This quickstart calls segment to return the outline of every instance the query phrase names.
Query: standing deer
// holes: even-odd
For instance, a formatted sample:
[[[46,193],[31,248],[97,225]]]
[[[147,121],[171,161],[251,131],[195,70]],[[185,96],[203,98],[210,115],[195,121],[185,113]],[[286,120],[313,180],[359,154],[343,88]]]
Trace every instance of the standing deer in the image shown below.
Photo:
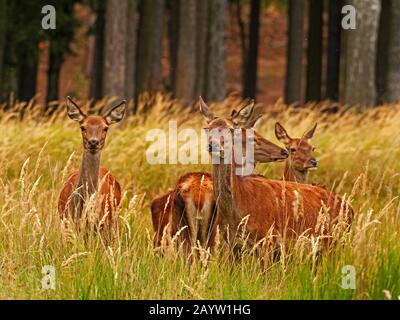
[[[317,168],[318,163],[312,153],[314,150],[311,140],[316,130],[317,124],[315,124],[313,128],[306,133],[303,138],[291,138],[283,126],[278,121],[275,125],[275,135],[285,146],[289,153],[289,158],[285,161],[284,174],[284,181],[294,181],[300,183],[307,183],[308,171]]]
[[[172,236],[180,230],[185,227],[181,232],[182,238],[187,246],[194,245],[197,241],[204,247],[213,247],[215,238],[216,227],[220,219],[216,216],[213,186],[212,175],[204,172],[193,172],[186,174],[179,178],[174,190],[168,193],[155,198],[152,203],[151,208],[153,224],[155,232],[154,245],[160,246],[162,237],[166,226],[169,222]],[[254,133],[254,160],[257,162],[268,162],[281,161],[287,158],[288,152],[265,139],[256,133]],[[245,129],[253,127],[262,114],[257,112],[242,130],[242,140],[245,141]],[[234,124],[241,111],[237,112],[233,111],[230,120]],[[251,102],[242,109],[248,108],[248,105],[254,106],[254,101]]]
[[[81,131],[83,143],[83,155],[80,168],[72,173],[65,184],[59,196],[58,209],[60,216],[63,217],[70,215],[77,220],[81,217],[85,201],[92,195],[97,192],[99,201],[98,203],[99,221],[105,220],[110,224],[113,215],[121,200],[121,189],[119,183],[108,169],[100,166],[101,153],[104,146],[109,126],[119,122],[124,118],[126,101],[121,101],[115,106],[104,116],[87,116],[69,96],[67,99],[67,112],[70,119],[79,123]]]
[[[221,157],[221,164],[213,164],[213,181],[214,197],[217,201],[216,205],[221,224],[223,234],[228,243],[234,248],[239,244],[235,235],[244,218],[247,218],[246,229],[252,240],[257,241],[264,239],[270,230],[275,235],[280,235],[285,239],[294,239],[300,235],[330,235],[334,225],[342,221],[350,225],[353,215],[353,209],[343,202],[341,198],[323,188],[315,186],[286,181],[270,180],[262,176],[241,176],[236,174],[236,164],[234,160],[227,164],[223,162]],[[246,127],[253,112],[253,106],[242,109],[236,119],[236,123],[226,119],[216,118],[213,113],[204,102],[200,99],[200,111],[207,121],[209,130],[232,130],[239,126]],[[209,136],[210,147],[218,146],[222,154],[226,153],[224,146],[219,139]],[[233,143],[232,148],[239,147]]]

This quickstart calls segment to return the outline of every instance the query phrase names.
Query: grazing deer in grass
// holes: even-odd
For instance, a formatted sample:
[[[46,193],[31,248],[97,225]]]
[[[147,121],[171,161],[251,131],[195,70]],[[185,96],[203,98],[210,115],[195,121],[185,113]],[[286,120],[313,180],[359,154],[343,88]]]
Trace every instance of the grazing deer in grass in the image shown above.
[[[204,172],[193,172],[186,174],[179,178],[178,182],[174,190],[168,193],[154,199],[151,206],[152,217],[155,234],[154,244],[159,247],[166,225],[170,224],[170,231],[172,235],[185,227],[181,232],[186,245],[193,245],[198,241],[204,247],[213,247],[215,238],[216,228],[219,217],[216,215],[213,186],[212,175]],[[254,157],[256,162],[265,162],[282,161],[287,158],[288,152],[265,139],[256,133],[254,133]],[[263,114],[256,112],[247,124],[247,128],[252,128]],[[234,124],[241,112],[233,111],[230,120]],[[242,128],[242,140],[245,139],[246,128]],[[254,101],[250,101],[250,105],[254,106]],[[249,108],[247,104],[243,109]]]
[[[209,140],[210,147],[217,146],[220,150],[221,164],[213,164],[213,183],[214,195],[224,237],[233,248],[240,246],[236,234],[243,220],[247,217],[246,230],[254,242],[264,239],[270,230],[275,235],[280,235],[285,239],[294,239],[301,235],[330,235],[334,225],[343,221],[347,224],[351,224],[353,209],[343,202],[341,198],[323,188],[315,186],[286,181],[270,180],[262,176],[254,175],[242,176],[237,174],[234,158],[229,164],[222,161],[225,154],[234,154],[225,150],[222,141],[210,135]],[[200,110],[207,122],[209,130],[232,130],[239,126],[246,127],[253,112],[253,105],[240,111],[235,123],[229,120],[215,117],[213,113],[204,102],[200,99]],[[234,149],[238,147],[235,143],[230,148]]]
[[[275,125],[275,135],[285,146],[289,153],[289,158],[285,161],[284,174],[284,181],[294,181],[300,183],[307,183],[307,179],[308,171],[317,168],[318,163],[312,153],[314,150],[311,140],[316,130],[317,124],[315,124],[313,128],[306,133],[303,138],[291,138],[283,126],[278,121]]]
[[[109,111],[104,117],[100,116],[86,115],[72,99],[68,96],[67,101],[67,112],[70,119],[79,123],[81,129],[83,144],[83,155],[80,168],[72,173],[69,177],[62,190],[59,197],[58,208],[59,214],[63,217],[70,215],[77,220],[82,216],[82,212],[85,201],[92,195],[97,192],[99,201],[98,216],[99,221],[105,220],[109,224],[121,200],[121,189],[119,183],[108,169],[100,166],[100,162],[101,152],[104,146],[109,126],[119,122],[123,119],[125,112],[125,101],[120,102]]]

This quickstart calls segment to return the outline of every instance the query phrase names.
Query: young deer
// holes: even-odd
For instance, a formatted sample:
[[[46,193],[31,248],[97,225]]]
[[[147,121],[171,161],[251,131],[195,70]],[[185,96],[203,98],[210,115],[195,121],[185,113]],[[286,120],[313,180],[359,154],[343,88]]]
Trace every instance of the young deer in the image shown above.
[[[307,183],[307,179],[308,171],[317,168],[318,163],[312,153],[314,150],[311,140],[316,130],[317,124],[315,124],[313,128],[306,133],[303,138],[291,138],[281,124],[278,121],[275,125],[275,134],[278,140],[280,140],[285,146],[289,153],[289,158],[285,161],[284,174],[284,181],[294,181],[300,183]]]
[[[108,169],[100,166],[101,151],[103,149],[109,126],[119,122],[123,119],[125,112],[125,101],[120,102],[115,106],[104,116],[89,116],[82,112],[78,105],[69,97],[67,99],[67,112],[70,119],[79,123],[81,129],[83,144],[83,155],[80,168],[72,173],[65,184],[59,196],[58,209],[60,216],[63,217],[70,215],[77,220],[81,217],[84,204],[87,199],[98,191],[99,207],[98,221],[105,220],[110,223],[113,215],[121,200],[121,191],[119,183]]]
[[[197,241],[204,247],[213,247],[215,238],[216,227],[219,218],[216,214],[213,187],[213,183],[211,174],[203,172],[194,172],[183,175],[178,181],[174,190],[168,193],[154,199],[151,207],[153,224],[155,232],[154,244],[159,247],[166,226],[169,222],[172,236],[182,228],[186,227],[182,232],[182,238],[187,246],[194,245]],[[265,139],[256,133],[254,133],[254,160],[257,162],[268,162],[281,161],[287,158],[288,152]],[[252,128],[262,115],[257,112],[242,130],[242,140],[245,139],[246,128]],[[233,111],[230,120],[233,124],[241,113],[240,112]],[[254,106],[254,102],[251,100],[250,105]],[[247,104],[243,109],[248,108]]]
[[[326,236],[330,234],[334,225],[340,220],[350,224],[353,216],[353,210],[345,204],[343,204],[341,198],[321,187],[285,181],[270,180],[262,176],[241,176],[236,174],[236,165],[233,158],[230,164],[222,163],[213,165],[213,180],[214,198],[218,200],[216,204],[224,237],[233,248],[239,244],[235,235],[242,221],[247,217],[246,229],[252,240],[257,241],[264,239],[270,230],[275,235],[280,235],[285,239],[293,239],[301,235],[318,235],[322,233]],[[253,112],[252,106],[240,111],[235,124],[228,120],[220,118],[216,119],[213,113],[202,100],[200,110],[207,122],[209,130],[233,129],[239,125],[245,128]],[[224,146],[219,139],[209,136],[210,146],[219,146],[221,154],[225,154]],[[320,223],[325,220],[319,220],[321,212],[326,219],[327,223]],[[344,208],[344,215],[340,216],[342,204]],[[234,143],[233,148],[238,147]]]

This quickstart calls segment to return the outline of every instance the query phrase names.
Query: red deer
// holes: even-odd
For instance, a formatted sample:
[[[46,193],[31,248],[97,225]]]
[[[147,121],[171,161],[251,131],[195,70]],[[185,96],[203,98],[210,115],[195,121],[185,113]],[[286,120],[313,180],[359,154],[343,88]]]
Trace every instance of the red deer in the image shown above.
[[[152,220],[155,233],[154,246],[160,246],[164,231],[169,222],[170,226],[170,234],[174,235],[182,228],[186,226],[189,230],[182,230],[183,236],[188,244],[192,245],[198,239],[202,245],[207,246],[213,237],[209,233],[216,231],[212,227],[214,224],[212,220],[215,219],[214,208],[212,177],[209,173],[203,172],[190,172],[180,177],[176,185],[175,189],[154,199],[151,205]]]
[[[104,167],[100,167],[100,162],[101,152],[104,146],[109,126],[119,122],[123,119],[125,112],[125,101],[120,102],[115,106],[104,116],[86,115],[72,99],[68,96],[67,101],[67,111],[69,118],[79,123],[81,129],[83,144],[83,155],[80,168],[76,170],[70,175],[61,192],[59,197],[58,210],[61,217],[69,215],[76,220],[81,217],[84,204],[86,199],[97,192],[99,201],[99,221],[104,219],[109,224],[115,211],[119,204],[121,199],[121,190],[120,185],[110,171]]]
[[[314,150],[311,140],[316,130],[317,124],[315,124],[313,128],[306,133],[303,138],[291,138],[283,126],[278,121],[275,125],[275,135],[285,146],[289,153],[289,156],[285,162],[284,173],[284,181],[294,181],[300,183],[307,183],[308,171],[317,168],[318,163],[312,153]]]
[[[215,213],[215,205],[213,187],[213,183],[211,174],[203,172],[194,172],[186,174],[179,178],[174,190],[169,192],[154,199],[151,206],[152,217],[155,234],[154,242],[155,246],[160,246],[164,230],[168,223],[170,223],[170,233],[173,235],[184,227],[187,227],[181,231],[182,237],[187,245],[194,245],[197,241],[204,247],[213,247],[218,219]],[[280,161],[286,159],[288,155],[287,151],[273,144],[256,133],[254,133],[255,149],[254,159],[258,162],[267,162]],[[253,127],[257,121],[262,115],[256,112],[252,118],[243,129],[242,139],[245,139],[245,129]],[[240,112],[233,111],[230,120],[234,123]],[[249,104],[255,106],[252,100]]]
[[[235,235],[244,219],[247,217],[246,230],[253,241],[259,241],[265,238],[270,230],[275,235],[279,234],[285,239],[295,239],[300,235],[330,235],[333,226],[343,219],[346,224],[350,224],[354,211],[335,194],[319,187],[295,182],[270,180],[262,176],[251,175],[245,176],[236,175],[234,158],[230,163],[213,164],[213,181],[214,197],[217,201],[216,206],[221,223],[221,227],[224,237],[233,248],[240,246]],[[252,105],[240,111],[235,124],[228,120],[215,117],[213,113],[200,98],[200,110],[207,122],[209,130],[233,129],[239,125],[245,127],[253,112]],[[218,146],[222,154],[226,153],[224,146],[219,139],[209,135],[209,146]],[[234,144],[230,147],[238,147]],[[339,214],[344,211],[343,215]]]

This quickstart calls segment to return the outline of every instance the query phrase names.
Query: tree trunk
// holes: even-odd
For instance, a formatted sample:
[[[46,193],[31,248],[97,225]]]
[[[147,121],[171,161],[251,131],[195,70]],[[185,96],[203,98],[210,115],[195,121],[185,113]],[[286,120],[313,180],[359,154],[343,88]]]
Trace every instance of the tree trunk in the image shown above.
[[[4,53],[3,79],[2,87],[0,88],[2,91],[2,98],[7,101],[12,93],[14,97],[18,97],[19,77],[18,64],[18,52],[15,47],[14,43],[12,41],[10,33],[8,33],[6,38],[7,48]]]
[[[96,14],[97,15],[95,25],[95,47],[94,52],[92,73],[91,77],[90,94],[92,98],[96,101],[102,98],[102,93],[103,70],[104,56],[104,46],[105,12],[105,7],[103,1],[98,1],[98,6]]]
[[[177,64],[177,56],[179,37],[179,16],[180,18],[179,9],[179,0],[168,0],[169,8],[169,17],[168,30],[169,38],[168,36],[169,41],[170,69],[170,88],[172,92],[175,92],[175,79]]]
[[[349,105],[354,105],[359,104],[369,106],[375,105],[377,96],[376,92],[375,73],[379,19],[381,7],[380,0],[351,0],[350,4],[356,8],[357,16],[357,24],[355,30],[346,30],[347,35],[346,58],[346,86],[345,103]]]
[[[378,104],[383,103],[385,99],[386,82],[388,61],[389,37],[391,21],[391,4],[392,0],[386,0],[381,2],[381,11],[379,25],[377,50],[376,65],[376,79],[377,101]]]
[[[322,19],[323,9],[323,1],[319,0],[309,0],[309,18],[308,37],[307,60],[307,78],[306,101],[321,101],[321,86],[322,64],[322,33],[323,23]]]
[[[234,9],[239,30],[241,53],[242,66],[241,71],[242,81],[244,82],[246,71],[246,67],[248,44],[245,25],[244,21],[242,17],[242,11],[243,5],[242,0],[236,0],[234,1],[235,7],[235,9]],[[244,84],[243,82],[243,86],[244,88]]]
[[[19,65],[18,88],[18,98],[23,101],[28,101],[33,98],[36,93],[36,86],[37,74],[38,60],[34,61],[30,61],[29,57],[23,57],[20,61]],[[34,54],[31,51],[30,54]]]
[[[248,51],[246,55],[246,64],[243,87],[243,96],[245,97],[256,98],[257,92],[257,70],[258,54],[259,40],[260,18],[260,10],[261,0],[252,0],[251,5],[249,39],[249,44]]]
[[[147,0],[141,2],[140,9],[139,35],[138,44],[136,87],[137,95],[144,91],[154,92],[162,89],[162,70],[161,66],[162,50],[162,43],[164,27],[164,14],[165,0]]]
[[[288,18],[289,22],[288,29],[287,62],[286,72],[285,95],[285,100],[287,104],[298,102],[300,102],[301,98],[302,63],[303,57],[303,43],[304,21],[304,14],[305,0],[289,0],[288,9]]]
[[[209,0],[209,4],[207,44],[207,55],[205,67],[205,84],[204,95],[207,100],[212,101],[220,101],[225,98],[226,66],[226,27],[227,29],[226,19],[228,11],[228,5],[227,0],[221,0],[217,1]]]
[[[196,69],[196,45],[195,41],[196,27],[196,0],[185,0],[179,2],[179,24],[177,54],[176,66],[174,78],[175,88],[175,96],[180,99],[184,105],[190,102],[194,98]]]
[[[7,28],[6,20],[7,4],[6,0],[0,0],[0,103],[4,92],[3,91],[3,85],[2,85],[4,77],[4,56],[6,44],[6,26]]]
[[[49,51],[50,49],[48,68],[48,82],[47,97],[46,101],[49,102],[54,100],[58,100],[59,86],[59,78],[61,67],[63,60],[63,54],[57,51],[52,47],[52,43],[50,41],[50,46]]]
[[[389,103],[400,102],[400,32],[399,34],[400,26],[400,2],[396,0],[390,2],[390,27],[388,43],[387,62],[386,80],[384,100],[385,102]]]
[[[197,96],[204,96],[205,84],[206,69],[207,45],[207,40],[208,22],[207,18],[208,14],[209,1],[199,1],[195,4],[197,5],[196,24],[196,75],[194,99]]]
[[[343,3],[343,0],[329,0],[329,18],[328,41],[327,66],[326,83],[326,98],[334,101],[338,101],[339,97],[340,55],[341,49],[341,29],[342,31],[341,22],[341,11]]]
[[[106,5],[105,28],[104,64],[103,67],[103,83],[102,87],[104,96],[115,96],[124,97],[126,93],[126,74],[127,60],[126,62],[127,34],[128,0],[107,0]]]
[[[127,20],[126,47],[126,58],[125,81],[125,99],[129,100],[135,97],[136,89],[135,81],[136,79],[136,69],[137,31],[138,18],[137,9],[138,0],[128,0]],[[135,112],[135,109],[132,111]]]

